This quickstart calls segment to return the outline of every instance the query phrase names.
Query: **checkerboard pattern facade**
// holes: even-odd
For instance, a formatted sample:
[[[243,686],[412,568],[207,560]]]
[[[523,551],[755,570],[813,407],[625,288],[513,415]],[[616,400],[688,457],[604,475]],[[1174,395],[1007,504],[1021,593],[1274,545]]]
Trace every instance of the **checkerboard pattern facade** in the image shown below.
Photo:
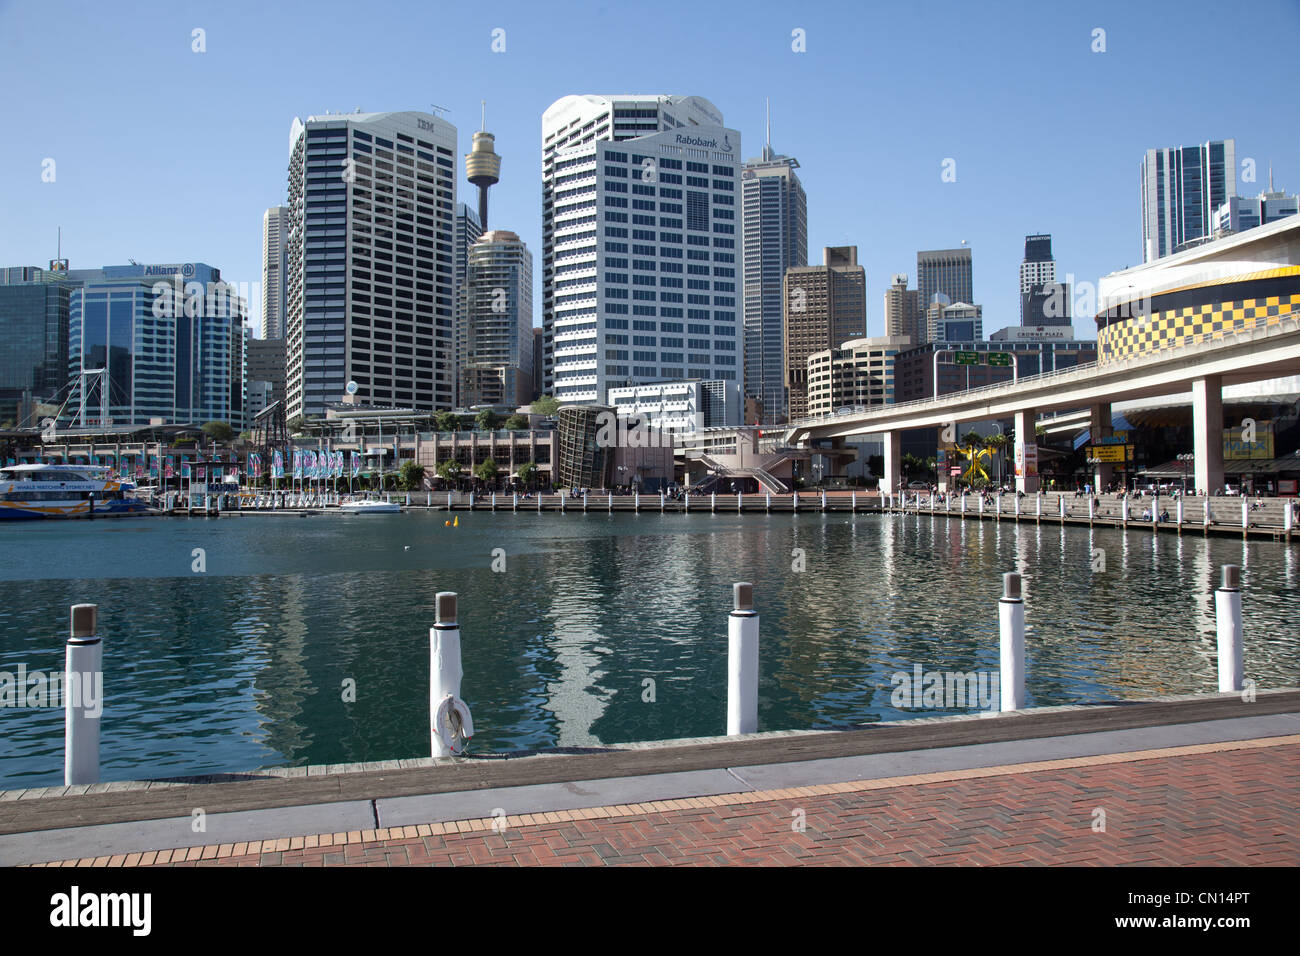
[[[1254,277],[1240,275],[1205,288],[1211,300],[1203,304],[1153,312],[1150,316],[1114,323],[1098,331],[1098,362],[1102,364],[1162,349],[1168,349],[1218,339],[1242,331],[1279,324],[1280,318],[1300,310],[1300,267],[1292,270],[1279,270],[1259,275],[1273,277],[1275,272],[1295,272],[1298,290],[1292,293],[1226,301],[1213,301],[1214,286],[1240,282]]]

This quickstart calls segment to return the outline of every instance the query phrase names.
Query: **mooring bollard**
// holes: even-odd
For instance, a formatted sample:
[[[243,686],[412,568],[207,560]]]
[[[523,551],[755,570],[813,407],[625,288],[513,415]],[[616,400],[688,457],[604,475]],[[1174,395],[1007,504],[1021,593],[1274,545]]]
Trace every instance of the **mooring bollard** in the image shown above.
[[[711,513],[716,513],[716,492],[711,492],[710,499],[711,497]]]
[[[661,490],[660,494],[661,514],[666,510],[666,501],[665,492]]]
[[[1286,501],[1283,505],[1283,527],[1285,540],[1289,542],[1293,531],[1294,519],[1294,507],[1292,501]]]
[[[1004,593],[999,602],[1000,634],[1000,683],[1001,711],[1006,712],[1020,709],[1025,703],[1024,636],[1025,627],[1021,575],[1015,571],[1003,574]]]
[[[634,513],[639,512],[639,490],[634,490]]]
[[[766,512],[770,514],[771,508],[771,496],[770,492],[766,494]]]
[[[793,512],[797,513],[799,509],[799,493],[794,490],[792,498],[792,504]]]
[[[1063,495],[1058,498],[1058,510],[1061,523],[1064,524],[1066,516],[1066,501]]]
[[[461,639],[457,615],[457,592],[438,592],[436,596],[436,613],[435,624],[430,630],[430,727],[432,756],[437,757],[449,757],[455,754],[440,729],[440,710],[443,714],[442,719],[469,732],[462,735],[467,739],[472,733],[472,724],[465,726],[464,719],[469,714],[460,699],[462,675]],[[444,707],[444,702],[450,696],[450,706]],[[457,710],[464,707],[463,717]]]
[[[827,500],[825,491],[821,491],[821,511],[825,512],[827,509]]]
[[[727,730],[728,736],[757,732],[758,675],[759,671],[759,617],[753,609],[753,584],[746,582],[733,585],[734,608],[729,616],[728,657]]]
[[[1236,565],[1229,564],[1222,567],[1222,586],[1215,591],[1219,689],[1220,693],[1241,691],[1243,687],[1242,608],[1240,589],[1240,568]]]
[[[512,511],[517,512],[518,508],[518,493],[513,491],[512,496]]]
[[[1121,518],[1122,526],[1126,527],[1129,520],[1129,500],[1126,496],[1121,502]]]
[[[447,508],[448,512],[452,511],[453,507],[452,502],[452,493],[448,491],[447,500]]]
[[[608,512],[612,513],[613,508],[612,507],[613,502],[612,501],[612,492],[610,492],[608,496]]]
[[[1088,516],[1090,527],[1093,523],[1095,515],[1095,500],[1090,494],[1088,497]]]
[[[100,728],[103,702],[102,642],[97,629],[97,604],[79,604],[71,606],[71,627],[65,650],[64,698],[65,716],[65,786],[72,786],[99,783]]]
[[[1176,521],[1179,534],[1181,534],[1181,528],[1183,521],[1183,501],[1181,497],[1176,500]]]
[[[1208,529],[1211,523],[1211,515],[1210,500],[1207,493],[1203,503],[1203,526]]]
[[[1249,511],[1248,505],[1249,503],[1247,498],[1243,496],[1241,502],[1241,525],[1244,531],[1248,529],[1249,519],[1248,517]]]

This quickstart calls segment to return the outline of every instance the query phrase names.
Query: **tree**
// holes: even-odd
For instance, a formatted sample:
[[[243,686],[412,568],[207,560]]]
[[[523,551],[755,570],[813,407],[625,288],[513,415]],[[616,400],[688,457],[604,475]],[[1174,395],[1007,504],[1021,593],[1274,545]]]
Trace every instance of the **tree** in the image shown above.
[[[422,487],[426,469],[423,465],[419,464],[413,460],[404,461],[399,472],[399,480],[401,489],[405,491],[413,491],[418,490]]]
[[[518,467],[516,474],[518,481],[524,485],[526,489],[530,488],[538,472],[538,468],[536,464],[532,462],[528,462]]]
[[[458,483],[462,473],[462,466],[456,459],[448,459],[437,466],[436,471],[437,475],[446,483],[454,485]]]
[[[527,429],[529,425],[529,421],[528,416],[516,413],[510,416],[505,422],[504,427],[509,430],[520,430]]]
[[[533,414],[549,416],[554,416],[559,408],[559,404],[558,400],[545,394],[531,403],[531,410]]]
[[[497,476],[497,466],[494,460],[489,457],[474,469],[474,474],[486,485],[494,481]]]
[[[440,412],[435,418],[436,427],[439,432],[455,432],[459,430],[460,424],[460,417],[450,412]]]
[[[301,432],[306,422],[303,415],[298,415],[287,422],[287,428],[290,434],[296,434]]]
[[[475,422],[478,429],[485,431],[490,431],[496,429],[500,420],[498,415],[490,409],[482,409],[475,417]]]
[[[202,426],[202,430],[213,443],[223,443],[228,442],[234,437],[235,433],[229,423],[222,421],[210,421]]]

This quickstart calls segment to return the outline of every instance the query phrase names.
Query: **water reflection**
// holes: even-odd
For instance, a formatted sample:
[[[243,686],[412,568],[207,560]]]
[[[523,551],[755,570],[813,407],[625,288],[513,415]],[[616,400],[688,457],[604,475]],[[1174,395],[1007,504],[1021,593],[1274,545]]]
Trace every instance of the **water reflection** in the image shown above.
[[[890,675],[898,671],[996,669],[1000,575],[1016,569],[1025,581],[1030,704],[1051,704],[1215,690],[1214,589],[1222,563],[1243,566],[1247,676],[1263,687],[1300,682],[1300,640],[1294,612],[1296,545],[1104,528],[1063,528],[919,515],[589,515],[467,514],[453,533],[434,516],[146,523],[100,535],[98,527],[5,528],[0,533],[0,669],[60,667],[68,604],[89,600],[101,604],[107,674],[103,765],[105,779],[418,756],[428,752],[428,631],[438,590],[458,591],[466,667],[463,694],[474,709],[477,751],[711,735],[724,730],[726,625],[733,581],[754,581],[762,624],[760,728],[814,728],[937,713],[893,708]],[[0,786],[39,786],[61,780],[62,714],[56,710],[0,709]],[[207,547],[210,574],[194,575],[188,557],[192,546]],[[100,578],[74,577],[92,552]],[[493,548],[507,551],[505,573],[491,571]]]

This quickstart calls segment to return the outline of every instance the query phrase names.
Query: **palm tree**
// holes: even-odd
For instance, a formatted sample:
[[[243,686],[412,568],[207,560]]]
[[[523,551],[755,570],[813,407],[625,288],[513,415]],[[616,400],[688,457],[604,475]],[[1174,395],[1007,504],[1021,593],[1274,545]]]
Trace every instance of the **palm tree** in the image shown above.
[[[983,442],[986,448],[992,453],[998,455],[998,482],[1000,487],[1002,476],[1002,458],[1000,457],[1008,443],[1008,437],[1004,434],[998,433],[984,438]]]

